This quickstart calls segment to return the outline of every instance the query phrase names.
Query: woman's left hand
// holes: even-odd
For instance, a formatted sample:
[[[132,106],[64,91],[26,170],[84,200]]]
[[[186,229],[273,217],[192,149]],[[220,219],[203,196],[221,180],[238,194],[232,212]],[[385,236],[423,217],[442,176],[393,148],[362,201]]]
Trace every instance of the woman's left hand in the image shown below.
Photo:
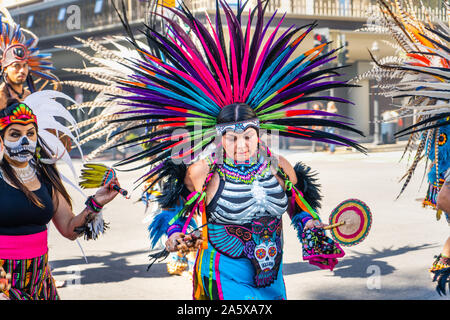
[[[116,177],[109,182],[109,183],[97,190],[97,191],[95,195],[95,200],[99,205],[103,206],[110,202],[111,201],[117,196],[119,192],[113,189],[113,185],[116,185],[120,187],[120,185]]]
[[[326,224],[324,224],[318,220],[314,220],[312,219],[308,221],[307,222],[305,225],[303,231],[314,228],[323,228],[328,225]]]

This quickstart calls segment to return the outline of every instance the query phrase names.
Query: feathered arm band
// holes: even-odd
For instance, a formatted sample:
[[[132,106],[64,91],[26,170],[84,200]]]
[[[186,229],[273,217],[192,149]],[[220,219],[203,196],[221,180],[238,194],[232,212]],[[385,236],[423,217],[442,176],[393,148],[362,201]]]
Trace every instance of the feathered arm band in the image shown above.
[[[285,172],[279,166],[278,172],[285,182],[286,192],[291,201],[290,211],[289,213],[292,224],[296,230],[299,239],[301,240],[301,236],[305,225],[309,220],[313,219],[320,220],[320,218],[315,211],[321,207],[320,202],[322,198],[319,187],[321,186],[317,182],[316,173],[311,172],[311,168],[299,162],[293,167],[297,178],[297,183],[294,185],[288,178]]]
[[[189,193],[184,184],[184,180],[186,175],[187,167],[182,161],[179,165],[175,163],[171,160],[169,160],[164,162],[161,172],[156,180],[157,181],[164,178],[167,178],[162,185],[161,195],[157,197],[157,201],[162,208],[175,207],[180,197],[186,198]]]
[[[74,231],[79,235],[83,235],[85,240],[95,240],[109,228],[107,223],[104,222],[102,211],[103,207],[97,204],[93,196],[89,196],[85,203],[89,213],[86,217],[85,223],[81,226],[75,228]]]
[[[285,180],[286,188],[286,192],[291,195],[291,202],[290,215],[292,224],[297,232],[297,236],[302,244],[303,259],[311,264],[315,265],[322,269],[327,269],[332,270],[338,262],[337,258],[343,257],[346,253],[331,238],[327,237],[324,230],[320,228],[312,228],[304,231],[304,227],[309,220],[314,219],[321,221],[319,217],[315,211],[321,207],[320,202],[322,198],[319,188],[320,186],[317,182],[316,174],[312,172],[309,167],[299,162],[294,167],[297,179],[297,184],[293,185],[289,180]]]
[[[450,290],[450,258],[440,254],[436,259],[429,271],[433,274],[433,282],[437,282],[436,289],[439,295],[446,295],[446,284]]]
[[[161,209],[160,213],[156,214],[151,224],[149,225],[148,230],[152,248],[154,248],[163,235],[169,236],[176,232],[182,232],[184,226],[188,219],[184,217],[177,217],[180,211],[182,211],[183,207],[182,205],[177,205],[177,206],[170,208]],[[190,220],[187,226],[194,228],[198,227],[194,220]]]

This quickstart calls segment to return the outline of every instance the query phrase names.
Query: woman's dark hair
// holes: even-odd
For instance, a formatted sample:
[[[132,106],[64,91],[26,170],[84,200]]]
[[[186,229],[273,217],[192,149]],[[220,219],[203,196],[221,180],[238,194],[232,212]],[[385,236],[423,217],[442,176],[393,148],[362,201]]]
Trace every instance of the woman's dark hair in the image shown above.
[[[50,158],[50,156],[46,150],[48,147],[42,139],[38,135],[37,146],[37,151],[33,158],[36,171],[41,182],[46,181],[50,183],[54,191],[58,191],[68,203],[71,208],[72,206],[72,202],[70,197],[62,182],[55,164],[45,164],[39,161],[37,156],[38,150],[42,158]],[[32,203],[42,209],[44,206],[38,196],[27,188],[19,179],[11,165],[5,160],[0,163],[0,166],[5,176],[9,181],[26,195],[26,196]],[[6,109],[1,110],[0,114],[9,115],[11,112],[9,107],[16,103],[20,103],[20,101],[13,99],[9,99],[7,105]],[[4,130],[0,130],[0,137],[4,140],[5,133],[6,129]]]
[[[221,110],[217,118],[217,124],[225,123],[229,123],[248,120],[256,118],[257,116],[255,112],[249,105],[242,103],[235,103],[230,105],[224,106]]]

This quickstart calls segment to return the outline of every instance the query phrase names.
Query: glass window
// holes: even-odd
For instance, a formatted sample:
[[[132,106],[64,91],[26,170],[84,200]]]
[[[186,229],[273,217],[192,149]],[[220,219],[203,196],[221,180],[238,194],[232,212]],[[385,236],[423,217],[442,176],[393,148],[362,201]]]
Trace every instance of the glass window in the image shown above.
[[[26,26],[27,28],[31,28],[33,25],[34,20],[34,16],[32,13],[29,17],[28,15]]]
[[[95,14],[97,14],[101,13],[103,5],[103,0],[96,0],[94,11]]]
[[[67,8],[64,7],[60,8],[58,16],[58,21],[60,21],[60,22],[64,20],[66,15],[66,9]]]

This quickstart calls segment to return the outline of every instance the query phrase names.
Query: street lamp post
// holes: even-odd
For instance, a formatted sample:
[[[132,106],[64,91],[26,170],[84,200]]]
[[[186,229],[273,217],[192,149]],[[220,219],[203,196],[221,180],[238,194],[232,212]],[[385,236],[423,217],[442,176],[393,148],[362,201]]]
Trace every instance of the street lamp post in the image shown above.
[[[382,144],[380,137],[380,118],[379,105],[378,100],[375,94],[373,95],[374,103],[374,139],[373,144],[378,145]],[[371,50],[375,59],[377,58],[376,55],[379,50],[378,41],[373,41]]]

